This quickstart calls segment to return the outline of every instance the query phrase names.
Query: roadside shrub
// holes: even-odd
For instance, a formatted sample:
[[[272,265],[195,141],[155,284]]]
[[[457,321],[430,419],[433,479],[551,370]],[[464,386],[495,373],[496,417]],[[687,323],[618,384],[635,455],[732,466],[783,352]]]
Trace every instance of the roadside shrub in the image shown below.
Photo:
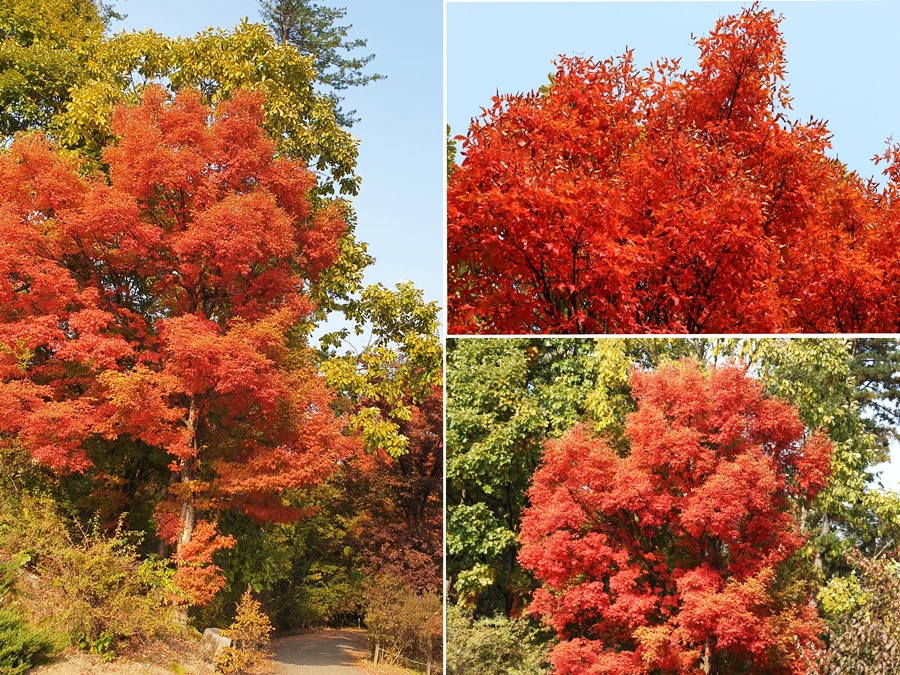
[[[56,580],[66,600],[65,618],[72,631],[85,636],[93,644],[107,642],[111,645],[122,640],[145,641],[152,637],[163,635],[174,628],[173,608],[167,605],[167,600],[175,591],[171,581],[171,570],[162,562],[153,558],[141,561],[138,557],[134,545],[118,533],[116,537],[106,538],[95,532],[85,536],[82,543],[62,551],[48,561],[44,568]]]
[[[501,616],[473,619],[456,605],[447,605],[447,675],[467,675],[474,672],[483,675],[536,675],[549,672],[549,666],[546,662],[547,648],[547,637],[531,627],[527,620],[513,619]]]
[[[6,498],[0,505],[0,547],[10,556],[23,556],[28,562],[26,569],[33,577],[19,599],[23,611],[40,623],[47,622],[57,631],[66,635],[72,643],[108,658],[114,657],[116,647],[128,642],[142,643],[154,637],[161,637],[179,632],[169,600],[177,591],[172,581],[172,570],[165,563],[154,558],[141,560],[137,552],[135,535],[119,530],[107,536],[96,527],[86,531],[67,522],[49,499],[22,496],[16,499]]]
[[[371,582],[365,594],[366,605],[365,621],[370,643],[406,658],[426,663],[440,663],[442,659],[442,604],[440,596],[433,594],[420,595],[398,578],[381,574]]]
[[[229,628],[222,632],[224,636],[231,638],[233,645],[222,650],[217,663],[217,669],[227,675],[244,673],[261,667],[270,656],[266,649],[270,642],[270,635],[273,630],[269,617],[262,611],[259,602],[253,598],[250,588],[248,588],[237,607],[234,621]]]

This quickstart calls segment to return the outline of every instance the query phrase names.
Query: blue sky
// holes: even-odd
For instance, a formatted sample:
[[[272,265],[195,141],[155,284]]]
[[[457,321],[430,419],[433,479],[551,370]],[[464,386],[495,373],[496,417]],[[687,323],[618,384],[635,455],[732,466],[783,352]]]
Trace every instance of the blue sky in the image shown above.
[[[477,116],[495,92],[506,93],[531,90],[545,83],[555,57],[560,54],[610,57],[633,47],[636,66],[643,67],[661,57],[682,57],[682,66],[691,67],[696,63],[697,50],[691,37],[707,34],[719,16],[738,12],[747,2],[447,2],[447,115],[454,135],[464,135],[472,117]],[[784,15],[782,30],[787,42],[787,80],[793,96],[793,118],[806,120],[811,116],[828,120],[833,136],[834,154],[865,177],[881,172],[870,162],[872,156],[883,151],[887,139],[893,134],[900,141],[900,61],[896,53],[896,31],[900,23],[900,2],[876,1],[774,2],[761,3]]]
[[[358,172],[363,178],[361,193],[353,200],[358,220],[357,237],[369,244],[369,251],[377,260],[366,273],[366,283],[380,282],[390,287],[399,281],[411,280],[424,291],[426,300],[439,300],[443,306],[443,170],[445,151],[442,118],[442,5],[440,0],[393,0],[384,3],[361,0],[337,0],[324,5],[348,8],[342,25],[352,24],[351,37],[368,39],[368,48],[361,54],[376,53],[376,57],[368,69],[388,76],[384,80],[345,92],[345,110],[356,110],[361,120],[351,131],[361,141]],[[113,25],[113,30],[151,28],[164,34],[190,36],[210,26],[232,28],[243,18],[260,20],[257,0],[115,0],[115,8],[127,18]]]

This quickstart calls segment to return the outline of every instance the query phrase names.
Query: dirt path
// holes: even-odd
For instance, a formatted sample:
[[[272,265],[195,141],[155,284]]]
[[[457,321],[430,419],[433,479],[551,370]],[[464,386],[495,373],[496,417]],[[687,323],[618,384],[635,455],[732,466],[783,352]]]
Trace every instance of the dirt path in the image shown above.
[[[204,663],[192,653],[176,654],[166,654],[162,649],[159,653],[153,656],[149,655],[142,661],[121,658],[111,663],[104,663],[98,656],[77,652],[60,656],[51,663],[28,670],[29,675],[172,675],[173,671],[190,675],[214,675],[213,666]]]
[[[359,661],[365,660],[369,655],[365,647],[364,631],[351,629],[320,629],[313,632],[282,638],[276,641],[272,645],[276,655],[273,661],[275,675],[364,675],[365,671],[357,665]]]

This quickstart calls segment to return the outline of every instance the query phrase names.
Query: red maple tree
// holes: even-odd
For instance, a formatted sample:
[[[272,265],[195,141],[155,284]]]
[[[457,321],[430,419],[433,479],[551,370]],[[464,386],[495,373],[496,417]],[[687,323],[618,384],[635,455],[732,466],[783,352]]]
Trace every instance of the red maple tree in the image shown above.
[[[743,332],[892,332],[900,326],[896,206],[898,154],[895,148],[887,153],[889,186],[882,190],[826,156],[830,135],[823,121],[790,122],[783,42],[774,13],[755,6],[720,20],[709,36],[696,41],[701,53],[695,70],[683,72],[677,61],[664,60],[638,71],[629,52],[618,59],[561,58],[551,86],[538,92],[497,97],[463,139],[464,162],[452,173],[448,188],[448,304],[450,333]]]
[[[309,321],[313,308],[309,287],[335,261],[346,226],[341,206],[325,203],[314,209],[309,195],[317,179],[303,164],[278,155],[262,128],[262,97],[244,92],[210,110],[195,92],[181,92],[172,101],[162,89],[149,88],[139,107],[117,109],[112,125],[119,140],[102,154],[109,173],[85,178],[40,135],[22,136],[0,158],[0,395],[0,433],[14,436],[36,459],[61,471],[83,471],[91,465],[87,449],[98,439],[127,439],[138,447],[163,449],[171,459],[168,495],[155,510],[160,538],[175,545],[181,583],[194,603],[208,599],[222,579],[210,568],[212,552],[234,543],[216,533],[214,521],[220,509],[236,508],[258,519],[285,519],[296,515],[279,499],[283,490],[320,482],[349,450],[331,406],[332,397],[298,328]]]
[[[582,426],[546,446],[542,466],[535,474],[529,494],[531,505],[522,521],[520,562],[541,582],[530,608],[556,630],[561,640],[550,656],[559,675],[660,673],[806,673],[796,642],[815,643],[823,630],[808,586],[793,571],[792,558],[805,541],[794,516],[794,507],[811,499],[825,486],[830,474],[831,443],[819,433],[807,434],[795,408],[779,400],[764,398],[761,386],[736,365],[702,370],[692,361],[666,365],[656,372],[636,372],[631,379],[638,410],[627,419],[628,454],[621,456]]]

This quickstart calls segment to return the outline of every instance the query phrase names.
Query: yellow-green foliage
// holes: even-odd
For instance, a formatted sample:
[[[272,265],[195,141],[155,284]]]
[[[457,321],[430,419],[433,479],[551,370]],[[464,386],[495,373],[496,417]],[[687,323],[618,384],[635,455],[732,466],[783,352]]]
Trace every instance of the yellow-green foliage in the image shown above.
[[[631,411],[629,380],[633,366],[633,362],[628,353],[626,340],[621,338],[610,338],[596,341],[594,349],[597,384],[589,394],[585,405],[588,413],[594,422],[595,430],[599,433],[608,432],[612,433],[615,427],[621,427],[624,415]]]
[[[897,562],[888,558],[867,558],[852,549],[846,558],[854,572],[852,576],[829,583],[819,596],[824,610],[830,614],[826,649],[811,651],[810,673],[820,675],[844,675],[848,673],[864,673],[868,675],[894,675],[900,671],[900,567]]]
[[[818,592],[818,598],[825,616],[831,618],[846,614],[851,614],[860,608],[867,600],[867,595],[860,586],[858,578],[853,574],[833,578]]]
[[[229,628],[222,632],[224,636],[231,638],[233,645],[222,650],[217,663],[217,668],[220,672],[230,675],[251,671],[261,666],[269,656],[266,649],[270,641],[270,635],[273,630],[269,617],[262,611],[259,602],[253,598],[251,590],[248,588],[238,605],[234,621]]]
[[[295,48],[277,44],[264,26],[244,21],[233,30],[210,29],[188,38],[170,38],[150,30],[117,34],[94,42],[85,66],[86,77],[71,93],[71,101],[65,111],[52,121],[51,130],[65,145],[95,155],[112,137],[110,121],[113,106],[118,103],[134,103],[147,83],[164,83],[176,90],[187,87],[199,90],[210,104],[229,97],[236,88],[263,91],[266,97],[266,126],[287,154],[309,160],[318,171],[329,172],[342,193],[356,194],[359,182],[354,173],[357,156],[357,141],[337,124],[332,100],[314,92],[315,75],[311,57],[301,55]]]
[[[0,139],[26,129],[45,127],[53,117],[64,109],[70,88],[83,80],[87,45],[100,37],[104,29],[104,20],[92,0],[3,0],[0,4]]]
[[[120,530],[108,536],[96,528],[85,532],[65,521],[49,498],[16,495],[0,498],[0,552],[28,561],[25,568],[29,581],[27,588],[21,583],[18,601],[24,614],[67,636],[72,643],[105,655],[113,655],[115,647],[129,641],[141,642],[156,636],[165,636],[179,631],[169,600],[177,591],[171,581],[172,571],[162,562],[151,558],[144,561],[138,556],[133,536]]]
[[[372,330],[369,345],[358,353],[350,353],[339,357],[335,354],[321,365],[330,386],[357,404],[350,425],[360,431],[367,448],[383,450],[395,458],[407,453],[409,439],[400,432],[401,424],[411,419],[411,405],[422,401],[441,382],[443,351],[439,340],[438,303],[424,301],[422,291],[405,281],[391,290],[379,284],[366,287],[357,298],[350,301],[343,307],[345,316],[356,324],[355,332],[358,337],[368,330]],[[350,335],[348,330],[323,336],[323,344],[327,347],[336,347]]]
[[[526,619],[511,619],[503,615],[474,619],[459,606],[452,603],[447,606],[447,675],[467,675],[474,672],[483,675],[540,675],[548,672],[547,655],[549,647],[548,634],[542,634]]]

